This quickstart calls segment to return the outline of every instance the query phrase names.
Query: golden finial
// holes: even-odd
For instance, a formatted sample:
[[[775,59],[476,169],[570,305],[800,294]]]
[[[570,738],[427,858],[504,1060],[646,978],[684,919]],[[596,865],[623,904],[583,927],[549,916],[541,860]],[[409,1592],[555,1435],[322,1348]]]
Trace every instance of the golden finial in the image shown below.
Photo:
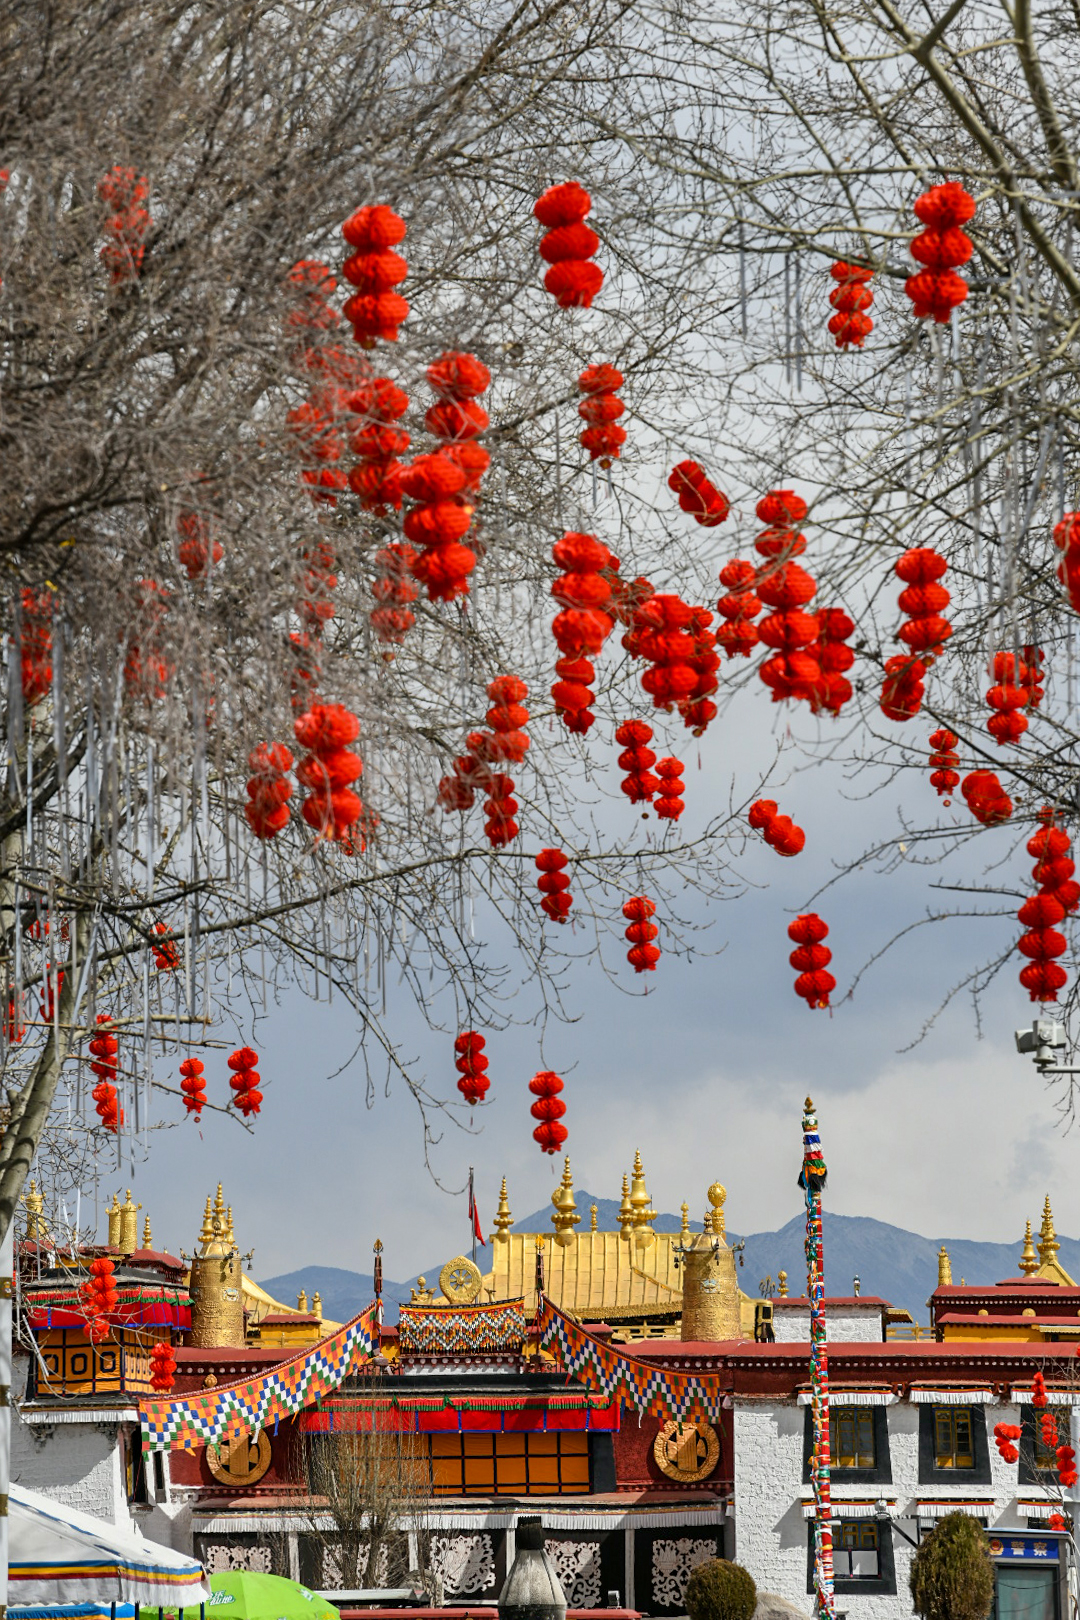
[[[717,1181],[707,1188],[707,1196],[714,1212],[711,1225],[714,1234],[724,1240],[726,1233],[726,1223],[723,1208],[727,1195],[725,1187]]]
[[[297,1299],[297,1311],[301,1313],[306,1313],[308,1309],[308,1304],[306,1291],[302,1289],[299,1293]]]
[[[210,1243],[214,1235],[212,1222],[212,1200],[210,1195],[207,1195],[202,1227],[200,1234],[200,1243]]]
[[[938,1251],[938,1287],[953,1286],[953,1281],[951,1269],[951,1259],[944,1245]],[[1029,1228],[1029,1242],[1030,1240],[1030,1226]]]
[[[142,1245],[145,1250],[150,1250],[152,1247],[151,1222],[148,1213],[144,1220],[143,1243]]]
[[[119,1219],[119,1247],[122,1254],[129,1255],[138,1248],[138,1230],[137,1215],[142,1206],[133,1203],[130,1187],[127,1191],[125,1204],[120,1208]]]
[[[689,1208],[688,1203],[683,1202],[681,1206],[681,1236],[684,1241],[690,1236],[689,1218]]]
[[[645,1177],[640,1152],[635,1153],[629,1203],[633,1212],[632,1223],[635,1236],[635,1243],[640,1247],[644,1247],[655,1238],[651,1224],[657,1213],[653,1207],[646,1186]]]
[[[313,1295],[311,1303],[311,1311],[314,1316],[321,1321],[323,1308],[320,1294],[317,1290]]]
[[[596,1232],[598,1228],[598,1206],[594,1202],[590,1207],[590,1232]]]
[[[493,1224],[496,1231],[496,1241],[508,1242],[509,1229],[514,1225],[508,1201],[506,1177],[502,1177],[500,1192],[497,1209]]]
[[[1039,1268],[1039,1258],[1034,1247],[1030,1219],[1025,1224],[1024,1244],[1019,1264],[1021,1272],[1027,1276],[1034,1274]]]
[[[788,1297],[788,1275],[785,1270],[780,1270],[777,1276],[779,1297]]]
[[[45,1227],[43,1219],[44,1198],[37,1188],[36,1181],[32,1179],[29,1184],[29,1190],[22,1195],[27,1219],[26,1234],[29,1239],[45,1239]]]
[[[634,1212],[630,1204],[629,1177],[624,1173],[622,1180],[622,1199],[617,1215],[621,1236],[627,1240],[634,1220]]]
[[[1038,1250],[1039,1259],[1043,1265],[1048,1265],[1053,1263],[1060,1246],[1056,1238],[1049,1196],[1045,1198]]]
[[[119,1202],[118,1193],[114,1193],[112,1205],[107,1209],[108,1225],[108,1245],[112,1248],[119,1248],[120,1240],[120,1213],[121,1207]]]
[[[570,1160],[568,1156],[564,1163],[564,1170],[561,1183],[552,1195],[551,1201],[554,1207],[552,1222],[556,1232],[555,1241],[561,1246],[569,1246],[573,1237],[573,1228],[579,1223],[581,1218],[577,1211],[573,1193]]]
[[[233,1213],[232,1206],[227,1206],[226,1219],[225,1239],[228,1244],[235,1247],[235,1237],[233,1225]]]
[[[219,1181],[213,1210],[214,1226],[214,1231],[223,1233],[225,1224],[225,1208],[223,1196],[223,1186]]]
[[[704,1234],[711,1235],[713,1231],[713,1212],[710,1207],[704,1212],[702,1229]]]

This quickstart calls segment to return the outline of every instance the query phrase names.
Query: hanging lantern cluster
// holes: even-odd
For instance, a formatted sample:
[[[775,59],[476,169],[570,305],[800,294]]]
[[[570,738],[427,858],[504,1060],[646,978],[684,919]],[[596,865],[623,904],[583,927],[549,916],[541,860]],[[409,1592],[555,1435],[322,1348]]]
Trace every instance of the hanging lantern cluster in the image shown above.
[[[660,783],[653,806],[659,820],[678,820],[686,806],[681,796],[686,789],[683,778],[684,768],[683,763],[672,757],[665,757],[657,761],[655,769]]]
[[[297,781],[309,792],[301,807],[302,818],[316,831],[317,840],[344,841],[364,810],[360,798],[349,786],[362,775],[362,760],[347,746],[359,735],[359,721],[355,715],[341,704],[316,704],[294,722],[296,739],[307,752],[296,770]],[[362,837],[359,848],[367,847]]]
[[[394,543],[377,551],[374,560],[377,573],[372,585],[372,594],[377,604],[370,612],[370,622],[379,640],[387,645],[401,645],[407,633],[415,623],[415,616],[409,605],[417,599],[418,591],[408,574],[417,557],[415,551],[408,544]],[[384,653],[384,658],[393,659],[393,653]]]
[[[351,428],[348,437],[348,447],[357,460],[348,473],[348,483],[364,510],[382,515],[390,508],[400,509],[402,502],[401,484],[404,468],[399,458],[410,446],[410,434],[396,424],[409,405],[408,395],[386,376],[363,380],[357,388],[346,395],[345,402],[348,412],[361,419],[361,425]]]
[[[253,774],[246,783],[248,802],[244,808],[247,821],[255,836],[264,840],[272,838],[286,826],[289,820],[288,802],[294,788],[287,774],[293,766],[293,755],[285,745],[260,743],[248,754],[248,765]]]
[[[621,783],[621,791],[626,794],[632,804],[651,800],[660,789],[659,780],[652,770],[658,756],[647,746],[653,736],[653,730],[645,721],[629,720],[620,724],[615,731],[615,741],[625,750],[619,755],[617,763],[620,769],[628,773]]]
[[[343,276],[356,290],[344,305],[344,315],[352,323],[354,339],[363,349],[374,349],[377,340],[397,341],[399,327],[409,314],[409,304],[393,289],[407,277],[408,268],[405,259],[391,250],[406,236],[405,222],[385,204],[360,207],[342,226],[345,242],[355,250],[342,267]]]
[[[994,1439],[1000,1455],[1006,1463],[1016,1463],[1019,1458],[1019,1451],[1015,1442],[1021,1439],[1023,1429],[1018,1425],[999,1423],[994,1426]]]
[[[1053,1413],[1043,1411],[1039,1420],[1040,1438],[1043,1448],[1047,1451],[1055,1450],[1060,1442],[1056,1419]]]
[[[737,656],[748,657],[760,640],[758,630],[753,621],[761,611],[761,601],[754,593],[757,572],[753,563],[744,559],[733,559],[721,568],[719,578],[727,593],[718,600],[717,609],[724,621],[716,633],[716,640],[725,650],[729,659]]]
[[[954,791],[960,780],[959,772],[958,737],[946,728],[939,728],[929,736],[931,776],[929,781],[948,808],[952,801],[946,796]]]
[[[971,259],[974,244],[961,227],[974,217],[975,199],[957,182],[947,182],[933,187],[914,202],[914,213],[925,228],[910,244],[911,255],[923,268],[905,281],[905,291],[913,305],[915,319],[931,318],[939,324],[947,324],[953,310],[967,298],[967,283],[955,273],[956,268]]]
[[[552,622],[552,633],[562,656],[556,662],[557,679],[551,690],[557,712],[569,731],[583,735],[594,723],[592,682],[596,679],[592,658],[599,654],[615,625],[610,610],[612,586],[605,574],[617,566],[609,549],[590,534],[569,531],[552,546],[553,560],[564,571],[551,583],[551,595],[563,606]]]
[[[830,274],[838,284],[829,294],[829,301],[835,312],[828,321],[828,330],[834,337],[837,348],[845,350],[851,347],[862,347],[865,339],[873,328],[873,322],[867,313],[873,302],[873,292],[869,284],[874,273],[871,269],[837,260],[831,267]]]
[[[1032,1378],[1032,1405],[1037,1409],[1045,1409],[1048,1405],[1048,1394],[1044,1374],[1037,1369]]]
[[[486,1072],[489,1066],[489,1060],[484,1054],[485,1038],[475,1031],[466,1031],[457,1036],[454,1043],[456,1067],[460,1077],[457,1082],[457,1087],[469,1105],[473,1106],[485,1097],[490,1083]]]
[[[100,250],[100,260],[108,271],[112,285],[120,285],[138,280],[145,254],[145,237],[151,220],[145,204],[149,196],[149,183],[146,176],[139,176],[133,168],[115,166],[98,184],[98,196],[112,211],[104,222],[105,245]]]
[[[540,851],[535,860],[536,867],[540,874],[536,884],[541,894],[541,908],[550,919],[564,923],[574,902],[570,893],[570,879],[564,870],[568,863],[568,858],[562,850],[547,848]]]
[[[911,548],[902,555],[895,565],[895,571],[906,587],[899,596],[899,607],[908,619],[901,625],[898,635],[912,654],[932,661],[943,651],[944,643],[952,634],[951,622],[942,616],[950,601],[950,593],[940,582],[947,569],[947,560],[929,548]]]
[[[633,627],[636,655],[646,659],[650,666],[641,676],[641,685],[651,698],[655,707],[668,711],[689,701],[698,684],[698,673],[691,661],[695,655],[695,640],[692,631],[697,611],[673,594],[658,593],[647,599],[634,613]]]
[[[286,412],[286,424],[294,436],[296,449],[302,464],[301,479],[308,486],[313,502],[336,506],[337,492],[348,488],[348,480],[344,472],[335,465],[341,458],[343,447],[338,428],[337,414],[326,402],[310,399]]]
[[[565,1087],[562,1079],[553,1071],[540,1071],[529,1083],[529,1091],[538,1099],[530,1107],[531,1116],[540,1122],[534,1130],[532,1135],[546,1154],[555,1154],[566,1141],[568,1133],[561,1120],[567,1110],[559,1095]]]
[[[198,1058],[187,1058],[180,1064],[179,1069],[181,1077],[181,1089],[184,1095],[184,1102],[187,1113],[195,1115],[197,1119],[201,1117],[201,1112],[206,1100],[205,1094],[206,1084],[203,1074],[205,1065]]]
[[[767,799],[758,799],[750,808],[748,815],[749,825],[754,829],[760,831],[766,843],[780,855],[790,857],[799,854],[805,846],[805,832],[793,822],[789,816],[779,814],[777,802]]]
[[[818,622],[816,616],[805,611],[816,591],[816,581],[794,558],[806,550],[806,538],[797,531],[797,525],[806,514],[806,503],[792,491],[779,490],[768,493],[757,505],[757,516],[769,526],[757,537],[756,548],[767,560],[767,566],[760,570],[755,586],[757,598],[774,609],[757,626],[759,640],[775,652],[759,666],[759,676],[772,692],[772,701],[811,700],[821,681],[821,666],[809,650],[818,639]]]
[[[317,643],[321,642],[325,627],[335,615],[333,593],[338,587],[338,576],[334,571],[337,565],[333,548],[328,540],[318,539],[301,550],[302,571],[301,580],[301,595],[297,611],[307,635]]]
[[[238,1111],[246,1118],[259,1114],[263,1095],[259,1088],[261,1081],[257,1071],[258,1055],[253,1049],[245,1046],[233,1052],[227,1059],[227,1066],[231,1071],[229,1084],[234,1093],[233,1102]]]
[[[475,506],[465,493],[467,474],[447,449],[416,457],[401,479],[403,492],[415,504],[404,519],[405,536],[420,549],[409,570],[427,589],[430,600],[450,601],[469,592],[468,578],[476,565],[476,554],[461,542],[471,525]]]
[[[879,706],[886,718],[899,722],[915,717],[920,711],[925,690],[924,679],[927,664],[918,659],[901,655],[896,655],[885,660],[882,689]]]
[[[685,460],[675,465],[668,479],[668,485],[677,495],[680,508],[691,515],[701,526],[714,527],[724,522],[730,513],[730,503],[709,479],[703,468],[695,460]]]
[[[176,1367],[175,1353],[170,1342],[166,1340],[160,1340],[154,1344],[151,1353],[151,1387],[155,1392],[166,1393],[171,1390],[175,1381]]]
[[[584,221],[592,206],[590,194],[574,181],[548,188],[534,204],[533,214],[546,231],[539,245],[540,255],[550,267],[545,273],[544,284],[560,307],[589,307],[603,285],[603,271],[592,261],[599,244],[599,237]]]
[[[628,924],[624,935],[631,945],[626,957],[637,973],[655,971],[661,952],[655,941],[658,935],[658,927],[650,919],[656,914],[656,903],[644,895],[629,898],[623,905],[622,912]]]
[[[47,591],[37,592],[25,588],[21,594],[20,659],[23,702],[29,707],[41,701],[50,692],[52,681],[52,597]]]
[[[448,351],[427,368],[427,378],[439,399],[426,411],[425,422],[430,432],[444,442],[445,453],[458,463],[465,475],[465,494],[475,497],[479,495],[482,479],[490,464],[490,453],[474,439],[489,426],[489,416],[476,398],[490,386],[491,377],[488,369],[474,354]]]
[[[1000,824],[1009,820],[1013,811],[1012,801],[1005,792],[996,773],[988,770],[977,770],[964,777],[960,785],[962,794],[971,812],[982,824],[990,826]]]
[[[1053,530],[1054,545],[1064,554],[1057,570],[1057,576],[1066,589],[1070,604],[1074,611],[1080,612],[1080,513],[1073,512],[1064,514]]]
[[[199,514],[189,511],[183,511],[177,516],[178,548],[178,558],[189,579],[193,581],[206,577],[209,572],[221,562],[224,556],[224,547],[214,534],[211,522]]]
[[[994,655],[991,666],[994,683],[986,692],[986,701],[992,713],[987,723],[987,730],[1000,746],[1016,743],[1028,727],[1028,719],[1023,710],[1030,702],[1032,693],[1025,681],[1027,666],[1010,652],[999,652]]]
[[[1018,949],[1029,961],[1019,974],[1020,981],[1034,1002],[1056,1002],[1067,981],[1067,975],[1056,959],[1065,953],[1068,942],[1057,926],[1080,904],[1080,886],[1073,880],[1074,864],[1070,857],[1071,841],[1067,830],[1055,824],[1052,808],[1046,806],[1040,813],[1041,826],[1027,842],[1027,852],[1035,858],[1034,877],[1040,892],[1025,901],[1018,911],[1018,918],[1025,931],[1018,942]]]
[[[1058,1469],[1059,1482],[1062,1487],[1069,1488],[1075,1485],[1078,1479],[1075,1449],[1067,1444],[1059,1444],[1056,1449],[1056,1458]]]
[[[853,695],[853,689],[845,673],[853,666],[855,655],[846,642],[854,632],[854,621],[841,608],[817,609],[814,615],[818,628],[817,639],[806,647],[806,653],[817,662],[821,673],[811,689],[808,700],[812,713],[817,714],[825,710],[837,716]]]
[[[694,647],[686,660],[698,678],[694,687],[678,706],[686,727],[696,736],[701,736],[718,712],[711,695],[717,691],[720,656],[716,650],[717,638],[711,627],[713,616],[705,607],[694,607],[689,629]]]
[[[454,760],[452,774],[441,779],[438,789],[439,801],[445,811],[465,811],[473,806],[477,789],[486,791],[487,836],[494,847],[504,845],[516,837],[519,829],[513,818],[519,808],[513,797],[514,783],[507,774],[491,770],[493,765],[523,762],[530,740],[523,729],[530,716],[523,705],[528,686],[515,675],[498,676],[489,683],[487,692],[491,705],[486,716],[490,730],[474,730],[465,738],[468,752]]]
[[[599,363],[588,367],[580,374],[578,382],[579,390],[584,397],[578,406],[578,413],[587,425],[580,435],[580,442],[592,461],[599,461],[602,468],[610,468],[613,459],[618,459],[627,436],[618,420],[626,408],[615,392],[624,384],[623,374],[610,363]]]
[[[100,1343],[109,1335],[108,1315],[116,1310],[120,1298],[115,1285],[115,1266],[110,1257],[98,1257],[90,1263],[88,1280],[80,1287],[80,1294],[88,1315],[88,1335],[93,1343]]]
[[[1044,806],[1038,815],[1043,826],[1028,843],[1028,851],[1037,858],[1032,874],[1041,894],[1051,895],[1060,903],[1065,913],[1075,912],[1080,902],[1080,885],[1074,879],[1075,865],[1070,856],[1071,842],[1064,829],[1055,825],[1052,807]]]
[[[788,937],[798,946],[789,956],[790,965],[799,973],[794,986],[796,995],[806,1000],[809,1009],[828,1008],[830,995],[836,986],[836,979],[827,969],[832,957],[831,950],[822,943],[829,933],[828,927],[817,914],[806,914],[796,917],[788,927]]]
[[[154,955],[154,967],[160,971],[173,971],[179,966],[180,958],[178,947],[173,939],[151,938],[150,944]],[[153,925],[153,936],[167,936],[171,931],[162,921]]]
[[[116,1082],[118,1075],[118,1041],[115,1035],[102,1028],[89,1041],[89,1049],[93,1059],[90,1067],[99,1080],[91,1094],[103,1128],[115,1134],[124,1119],[124,1110],[119,1106]],[[112,1021],[108,1014],[99,1014],[96,1021],[99,1026],[110,1025]]]

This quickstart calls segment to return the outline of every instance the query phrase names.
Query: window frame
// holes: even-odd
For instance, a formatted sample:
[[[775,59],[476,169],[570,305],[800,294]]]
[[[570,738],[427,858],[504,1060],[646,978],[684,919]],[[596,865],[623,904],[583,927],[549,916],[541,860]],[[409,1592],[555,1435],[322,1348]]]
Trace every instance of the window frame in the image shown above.
[[[921,1485],[951,1482],[957,1484],[992,1484],[985,1407],[973,1403],[965,1407],[942,1402],[919,1404],[919,1481]],[[972,1435],[973,1465],[971,1469],[939,1468],[936,1461],[936,1413],[939,1408],[954,1413],[966,1409],[970,1414]]]
[[[878,1575],[873,1577],[834,1576],[834,1591],[839,1595],[855,1596],[861,1594],[871,1597],[896,1596],[896,1581],[893,1527],[891,1518],[868,1517],[860,1522],[870,1522],[876,1527],[878,1548]],[[811,1518],[807,1523],[807,1593],[812,1595],[814,1591],[814,1522]],[[849,1521],[835,1518],[832,1522],[835,1549],[837,1532]]]
[[[892,1484],[892,1475],[887,1406],[876,1404],[865,1408],[873,1417],[875,1465],[872,1469],[840,1467],[831,1461],[831,1474],[837,1484]],[[810,1460],[813,1436],[812,1409],[808,1404],[804,1410],[803,1484],[811,1483]],[[848,1404],[838,1398],[831,1406],[841,1408]]]

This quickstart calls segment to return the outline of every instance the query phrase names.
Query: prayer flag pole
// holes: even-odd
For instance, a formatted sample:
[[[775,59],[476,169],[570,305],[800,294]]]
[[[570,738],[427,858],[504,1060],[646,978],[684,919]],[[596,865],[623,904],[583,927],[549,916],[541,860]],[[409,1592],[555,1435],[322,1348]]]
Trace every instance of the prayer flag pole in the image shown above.
[[[803,1163],[799,1183],[805,1191],[807,1284],[810,1320],[810,1364],[813,1443],[811,1470],[814,1498],[814,1531],[815,1537],[814,1578],[817,1615],[825,1620],[836,1620],[831,1521],[828,1357],[824,1297],[823,1237],[821,1195],[827,1176],[812,1098],[807,1097],[803,1119]]]

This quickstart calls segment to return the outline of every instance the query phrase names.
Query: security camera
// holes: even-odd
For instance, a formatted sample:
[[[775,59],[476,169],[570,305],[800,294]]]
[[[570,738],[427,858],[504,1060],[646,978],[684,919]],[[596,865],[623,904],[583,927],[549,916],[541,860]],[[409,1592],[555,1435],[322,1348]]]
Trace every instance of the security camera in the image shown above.
[[[1032,1055],[1038,1068],[1057,1066],[1056,1052],[1064,1050],[1066,1043],[1065,1031],[1062,1025],[1051,1019],[1035,1019],[1029,1029],[1015,1030],[1016,1049],[1019,1053]]]

